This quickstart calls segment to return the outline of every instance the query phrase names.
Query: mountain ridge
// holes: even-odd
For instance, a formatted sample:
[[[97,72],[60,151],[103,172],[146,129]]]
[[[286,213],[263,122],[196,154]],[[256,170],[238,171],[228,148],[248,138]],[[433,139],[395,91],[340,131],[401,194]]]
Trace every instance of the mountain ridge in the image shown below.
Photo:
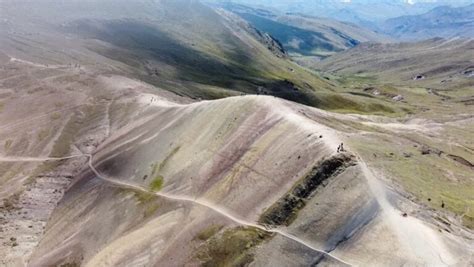
[[[455,8],[447,6],[439,6],[424,14],[412,16],[406,16],[389,19],[382,24],[382,28],[387,34],[391,34],[403,40],[419,40],[437,37],[448,38],[462,37],[467,38],[474,38],[474,3],[468,6]]]

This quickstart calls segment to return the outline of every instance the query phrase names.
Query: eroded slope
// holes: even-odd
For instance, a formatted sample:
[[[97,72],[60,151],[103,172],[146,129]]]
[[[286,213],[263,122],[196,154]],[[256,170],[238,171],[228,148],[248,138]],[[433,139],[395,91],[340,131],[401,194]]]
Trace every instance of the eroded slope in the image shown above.
[[[153,112],[120,129],[94,151],[92,159],[58,206],[48,227],[46,234],[31,260],[32,265],[54,264],[72,262],[93,266],[128,265],[139,262],[144,265],[223,264],[240,264],[271,265],[273,261],[283,263],[296,262],[302,266],[313,264],[374,265],[381,264],[455,264],[467,259],[469,245],[458,233],[438,232],[434,224],[423,222],[421,216],[405,217],[400,205],[414,206],[395,190],[378,177],[354,153],[337,154],[335,150],[340,141],[337,132],[321,123],[314,122],[334,119],[330,114],[269,97],[239,97],[181,105],[157,98],[154,103],[148,95],[144,102]],[[157,207],[144,205],[143,196],[137,197],[137,192],[157,197]],[[129,191],[126,195],[103,193],[110,185]],[[102,221],[114,218],[114,227],[107,226],[107,235],[102,234]],[[124,208],[104,208],[124,201]],[[177,209],[173,205],[184,205],[189,208]],[[407,239],[407,233],[412,233],[412,239]],[[170,226],[163,231],[161,224]]]

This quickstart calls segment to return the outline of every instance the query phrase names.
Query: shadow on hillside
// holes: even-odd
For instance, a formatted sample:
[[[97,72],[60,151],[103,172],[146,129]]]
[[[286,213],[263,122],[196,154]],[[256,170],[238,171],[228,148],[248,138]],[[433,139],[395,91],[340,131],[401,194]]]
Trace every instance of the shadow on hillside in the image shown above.
[[[253,24],[257,28],[265,32],[267,32],[283,43],[288,51],[308,56],[315,55],[314,51],[316,47],[322,51],[335,52],[341,51],[341,49],[333,45],[331,40],[330,40],[323,34],[319,32],[307,30],[291,26],[268,19],[248,13],[237,13],[242,17]],[[359,43],[353,39],[343,35],[342,33],[332,29],[333,33],[340,36],[344,39],[346,39],[346,44],[349,48]],[[290,44],[294,42],[294,46]]]
[[[178,41],[157,26],[131,20],[98,21],[94,20],[80,20],[66,26],[67,32],[77,34],[83,38],[99,40],[109,44],[90,46],[90,49],[105,57],[125,64],[132,69],[132,75],[144,81],[170,91],[193,98],[214,99],[242,93],[253,94],[271,95],[311,106],[327,109],[338,109],[349,108],[353,110],[365,110],[359,104],[341,96],[331,95],[318,95],[308,83],[303,87],[298,87],[291,81],[265,77],[264,71],[258,69],[259,65],[252,57],[252,53],[244,50],[246,46],[240,43],[230,34],[220,33],[208,38],[214,38],[219,51],[199,51],[195,42],[200,40]],[[165,69],[174,69],[171,73]]]
[[[133,68],[136,76],[147,82],[180,94],[196,98],[210,99],[224,97],[225,93],[207,90],[194,84],[224,88],[239,92],[254,94],[267,94],[314,106],[315,102],[310,92],[311,88],[299,89],[287,81],[265,78],[263,73],[257,69],[257,65],[249,52],[244,50],[244,46],[230,34],[226,36],[219,36],[219,47],[223,48],[219,51],[202,52],[195,48],[196,44],[176,40],[167,33],[155,26],[141,22],[130,20],[100,21],[89,20],[80,20],[68,25],[67,32],[76,34],[87,39],[96,39],[110,44],[113,46],[95,46],[90,48],[101,55],[116,61],[121,62]],[[172,66],[175,71],[172,75],[161,71],[161,66]],[[179,82],[167,88],[166,83],[172,84],[175,80]],[[180,82],[185,84],[180,86]]]
[[[224,50],[225,56],[231,63],[225,63],[210,55],[193,48],[194,43],[183,43],[174,39],[167,33],[162,31],[156,27],[144,23],[128,20],[100,22],[82,20],[68,26],[68,32],[76,33],[85,38],[100,40],[112,44],[112,47],[93,49],[104,56],[142,70],[146,69],[147,62],[156,62],[175,67],[178,71],[177,76],[178,80],[190,81],[217,86],[233,88],[233,80],[245,80],[249,77],[258,76],[250,67],[245,68],[241,66],[252,66],[251,58],[243,51],[239,51],[237,47],[231,44],[232,52]],[[156,69],[156,74],[160,74],[159,65]]]

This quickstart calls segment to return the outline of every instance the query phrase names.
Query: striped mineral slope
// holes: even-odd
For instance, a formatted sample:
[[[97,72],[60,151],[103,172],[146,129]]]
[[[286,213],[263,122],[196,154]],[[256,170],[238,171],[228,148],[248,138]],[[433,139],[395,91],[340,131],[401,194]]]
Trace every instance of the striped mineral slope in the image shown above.
[[[337,153],[336,149],[341,142],[340,133],[326,125],[328,121],[339,123],[331,113],[266,96],[246,96],[184,104],[179,104],[151,95],[142,95],[132,100],[148,110],[116,131],[88,157],[90,162],[76,178],[52,215],[43,238],[30,260],[30,266],[73,264],[88,266],[181,266],[185,265],[224,266],[252,265],[257,266],[358,265],[363,266],[398,265],[427,265],[435,266],[468,263],[470,244],[454,235],[437,232],[434,226],[414,217],[406,218],[395,203],[409,202],[371,171],[354,150]]]

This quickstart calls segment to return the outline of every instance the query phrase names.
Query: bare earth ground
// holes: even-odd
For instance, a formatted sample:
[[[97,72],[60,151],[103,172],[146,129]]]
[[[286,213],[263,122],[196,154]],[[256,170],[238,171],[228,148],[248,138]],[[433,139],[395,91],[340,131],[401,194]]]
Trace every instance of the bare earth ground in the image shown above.
[[[165,93],[153,94],[146,84],[121,77],[77,75],[75,71],[65,70],[62,79],[55,80],[45,74],[45,90],[19,90],[9,86],[7,100],[2,110],[2,140],[13,140],[2,147],[3,197],[13,204],[3,208],[2,220],[6,221],[1,232],[3,260],[5,265],[24,265],[33,252],[30,264],[34,266],[74,262],[92,266],[104,265],[157,264],[194,264],[207,259],[194,252],[208,249],[223,231],[241,225],[274,234],[258,246],[250,246],[256,266],[271,264],[271,257],[276,262],[306,265],[316,262],[331,264],[368,265],[389,264],[470,265],[472,246],[472,232],[461,226],[459,221],[448,212],[441,215],[449,222],[449,226],[437,224],[437,211],[425,209],[407,199],[405,194],[371,158],[368,165],[362,159],[371,157],[351,145],[355,134],[350,135],[346,148],[357,157],[357,163],[318,188],[294,221],[289,226],[267,227],[258,223],[261,213],[288,191],[318,162],[335,154],[337,145],[347,138],[344,127],[379,127],[389,131],[420,131],[421,126],[412,127],[363,116],[337,115],[269,97],[241,97],[187,104],[185,100]],[[17,75],[23,71],[28,73],[22,80],[42,72],[46,67],[10,59],[3,68],[15,68]],[[47,95],[57,86],[68,87],[67,80],[75,84],[74,97],[67,94],[61,98],[63,105],[46,104],[51,98]],[[158,166],[165,183],[153,201],[137,192],[150,193],[151,175]],[[210,225],[219,225],[221,230],[207,240],[194,239]],[[22,120],[15,119],[18,106],[35,107],[35,114],[23,114]],[[75,119],[73,124],[55,119],[55,113]],[[98,86],[107,91],[106,97],[87,90]],[[41,134],[42,124],[53,130],[57,123],[58,129],[49,134]],[[115,227],[105,229],[106,221],[113,219]],[[16,77],[8,74],[2,80],[3,84]],[[58,160],[70,156],[81,156],[73,159]],[[407,218],[401,215],[408,210],[410,214]],[[175,255],[188,255],[179,259]],[[32,88],[39,83],[29,83]],[[80,86],[86,80],[88,86]],[[42,106],[32,105],[40,101]],[[447,124],[435,124],[442,128]]]

